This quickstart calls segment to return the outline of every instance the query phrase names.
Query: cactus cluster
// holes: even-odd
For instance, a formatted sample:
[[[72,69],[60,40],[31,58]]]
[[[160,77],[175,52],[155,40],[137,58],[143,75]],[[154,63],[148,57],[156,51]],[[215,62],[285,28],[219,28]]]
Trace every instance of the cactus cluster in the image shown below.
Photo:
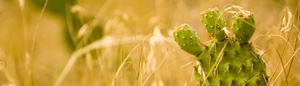
[[[214,41],[206,45],[200,43],[200,40],[195,31],[188,24],[184,24],[176,28],[173,34],[175,40],[182,49],[187,52],[198,57],[195,63],[194,70],[195,79],[199,82],[196,84],[203,86],[203,85],[226,86],[246,86],[264,86],[268,84],[268,79],[265,72],[266,68],[265,64],[263,60],[251,43],[248,42],[255,30],[255,23],[253,15],[250,11],[241,10],[233,15],[232,19],[232,31],[234,35],[234,38],[229,38],[225,33],[226,25],[225,21],[220,12],[217,8],[209,9],[201,13],[201,21],[209,34],[217,40]]]

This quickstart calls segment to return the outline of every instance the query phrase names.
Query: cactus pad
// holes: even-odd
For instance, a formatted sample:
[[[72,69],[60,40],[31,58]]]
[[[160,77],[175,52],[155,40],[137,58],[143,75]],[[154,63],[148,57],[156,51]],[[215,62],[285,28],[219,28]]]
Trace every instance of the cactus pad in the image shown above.
[[[194,70],[195,79],[198,81],[198,85],[229,86],[263,86],[267,85],[268,79],[265,72],[266,68],[264,61],[256,51],[256,50],[248,41],[251,37],[255,30],[254,23],[253,14],[245,15],[238,13],[233,17],[233,31],[237,40],[231,39],[226,38],[224,33],[221,28],[225,27],[225,23],[224,19],[220,16],[219,12],[215,9],[211,10],[211,9],[202,13],[202,22],[207,25],[212,25],[213,27],[218,26],[215,29],[205,26],[206,30],[211,33],[217,32],[216,36],[212,36],[218,39],[201,48],[197,34],[193,31],[189,25],[182,25],[175,30],[174,35],[175,41],[179,44],[182,49],[198,57],[195,63]],[[205,17],[212,15],[214,17]],[[219,21],[216,23],[213,21]],[[193,46],[188,44],[194,44]],[[193,39],[188,39],[190,37]],[[249,25],[248,23],[253,24]],[[247,23],[243,23],[246,21]]]
[[[220,13],[218,9],[214,8],[215,9],[210,9],[205,11],[201,13],[202,20],[201,20],[204,26],[208,32],[208,33],[214,37],[218,40],[223,40],[225,39],[225,35],[223,30],[222,29],[224,26],[225,28],[225,21],[221,15],[220,17]]]
[[[182,49],[189,53],[198,56],[196,55],[200,55],[201,51],[201,45],[199,40],[200,40],[197,35],[195,31],[191,28],[191,26],[184,24],[180,25],[182,26],[177,27],[176,31],[173,33],[176,43],[177,41],[181,48]]]
[[[235,35],[236,39],[241,43],[247,43],[249,39],[250,39],[253,34],[255,30],[255,23],[254,19],[253,14],[252,14],[248,11],[243,11],[239,12],[235,15],[233,16],[232,23],[233,23],[232,30]]]

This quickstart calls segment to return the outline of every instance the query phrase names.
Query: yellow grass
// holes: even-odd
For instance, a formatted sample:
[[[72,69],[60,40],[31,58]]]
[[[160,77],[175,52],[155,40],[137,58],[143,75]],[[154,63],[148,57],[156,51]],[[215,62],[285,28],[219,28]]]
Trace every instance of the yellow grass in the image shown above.
[[[204,28],[200,21],[200,13],[206,9],[216,7],[221,10],[226,22],[229,36],[233,37],[231,30],[231,18],[233,11],[229,11],[228,7],[235,5],[241,6],[244,9],[253,12],[256,23],[256,30],[250,41],[258,51],[267,65],[267,77],[269,86],[296,86],[300,85],[300,77],[299,36],[300,13],[299,0],[206,0],[202,1],[198,0],[78,0],[74,10],[81,12],[91,17],[91,23],[100,23],[103,27],[103,32],[104,36],[90,43],[85,40],[81,40],[83,44],[77,45],[82,47],[71,49],[67,40],[73,40],[83,38],[88,36],[93,37],[93,35],[86,35],[90,30],[91,24],[86,23],[80,28],[80,32],[72,35],[68,38],[65,31],[73,32],[69,20],[64,21],[71,16],[62,16],[51,11],[47,8],[56,0],[45,0],[41,8],[37,6],[29,0],[0,0],[0,86],[78,86],[192,86],[196,84],[193,74],[193,68],[196,58],[180,49],[173,39],[172,33],[175,27],[185,23],[191,25],[197,32],[202,44],[206,44],[207,41],[213,41]]]

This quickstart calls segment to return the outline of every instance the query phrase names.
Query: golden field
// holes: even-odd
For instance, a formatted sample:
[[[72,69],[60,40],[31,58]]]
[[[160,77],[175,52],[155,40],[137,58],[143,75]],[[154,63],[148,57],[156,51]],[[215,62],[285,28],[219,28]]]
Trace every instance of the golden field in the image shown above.
[[[299,44],[300,4],[300,0],[79,0],[75,1],[71,0],[0,0],[0,86],[103,86],[194,86],[195,82],[193,74],[193,68],[196,57],[181,50],[173,38],[173,32],[175,27],[185,23],[190,25],[197,31],[202,43],[213,40],[202,26],[204,26],[200,21],[200,13],[209,8],[217,8],[222,11],[228,27],[231,27],[231,13],[223,10],[233,5],[239,6],[246,10],[253,12],[256,24],[256,30],[250,41],[259,52],[266,63],[267,67],[267,74],[270,86],[296,86],[300,85],[300,69]],[[79,12],[82,26],[76,26],[70,15],[73,12]],[[93,29],[93,25],[100,26]]]

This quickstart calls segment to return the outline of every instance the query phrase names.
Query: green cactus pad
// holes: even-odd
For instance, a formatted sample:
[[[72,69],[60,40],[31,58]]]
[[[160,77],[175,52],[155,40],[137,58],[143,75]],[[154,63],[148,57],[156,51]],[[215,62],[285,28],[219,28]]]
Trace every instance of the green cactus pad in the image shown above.
[[[224,26],[225,28],[225,21],[221,15],[220,17],[220,13],[218,9],[216,8],[212,9],[210,9],[205,11],[201,13],[202,20],[201,20],[204,26],[208,32],[208,33],[214,37],[218,40],[224,40],[226,35],[225,35],[223,30],[222,29]]]
[[[241,11],[239,12],[233,16],[232,23],[233,23],[232,30],[235,35],[236,40],[240,42],[241,43],[247,43],[252,36],[255,30],[255,21],[253,15],[254,14],[252,14],[248,11]]]
[[[201,45],[198,37],[196,33],[189,25],[184,24],[176,28],[176,31],[173,33],[176,43],[177,41],[181,48],[181,49],[185,50],[187,52],[196,56],[197,56],[201,53],[202,49],[201,51]]]
[[[204,73],[207,78],[207,82],[206,85],[214,85],[229,86],[227,85],[236,86],[240,86],[244,85],[253,86],[262,86],[267,84],[265,69],[266,68],[264,63],[261,59],[261,58],[256,52],[254,48],[249,44],[242,44],[237,41],[227,39],[223,41],[217,41],[214,43],[210,43],[202,52],[198,57],[198,60]],[[199,76],[204,76],[199,73],[199,67],[194,69],[198,69],[194,72],[198,72]],[[205,78],[201,78],[200,80],[201,84],[203,83]],[[210,70],[212,72],[209,74]]]
[[[220,18],[219,22],[215,17],[210,17],[211,15],[218,16],[221,14],[215,9],[211,9],[202,13],[201,12],[202,18],[202,22],[206,25],[221,25],[215,30],[206,26],[207,32],[217,32],[216,36],[217,40],[204,46],[202,50],[200,45],[199,40],[196,34],[191,28],[190,26],[186,25],[182,25],[174,32],[174,36],[175,40],[180,46],[184,50],[192,54],[197,56],[197,60],[194,66],[194,74],[195,78],[198,82],[198,85],[213,86],[267,86],[268,80],[266,73],[266,66],[263,60],[257,52],[256,50],[248,41],[251,37],[255,31],[253,15],[246,11],[242,10],[236,14],[233,18],[233,31],[235,35],[236,39],[231,39],[225,38],[225,35],[221,28],[225,27],[225,23],[224,19]],[[190,43],[198,44],[196,46],[186,45]],[[191,36],[196,39],[186,39]],[[212,21],[218,21],[216,24]],[[221,33],[224,35],[217,35]],[[212,36],[215,33],[211,33]]]

